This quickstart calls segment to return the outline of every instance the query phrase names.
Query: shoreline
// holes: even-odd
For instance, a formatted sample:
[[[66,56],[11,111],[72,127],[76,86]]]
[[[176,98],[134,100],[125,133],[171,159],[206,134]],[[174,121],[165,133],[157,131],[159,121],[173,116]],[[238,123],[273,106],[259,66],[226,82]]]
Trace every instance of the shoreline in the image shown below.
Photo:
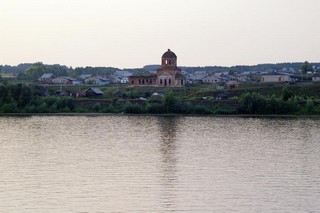
[[[25,117],[40,116],[38,117],[47,116],[56,116],[60,117],[73,116],[93,117],[104,116],[144,116],[149,117],[147,116],[169,117],[214,117],[237,118],[315,118],[320,119],[320,115],[265,115],[245,114],[241,114],[219,115],[214,115],[208,114],[210,115],[192,114],[137,114],[115,113],[0,113],[0,117]]]

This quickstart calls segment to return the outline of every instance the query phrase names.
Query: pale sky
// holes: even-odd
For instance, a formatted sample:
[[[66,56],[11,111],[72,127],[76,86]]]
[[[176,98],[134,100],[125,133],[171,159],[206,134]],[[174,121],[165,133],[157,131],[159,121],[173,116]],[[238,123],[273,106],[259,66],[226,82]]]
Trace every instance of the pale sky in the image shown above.
[[[217,65],[223,66],[242,65],[251,65],[261,63],[294,62],[306,61],[315,62],[320,62],[320,0],[0,0],[0,64],[16,65],[20,63],[41,61],[47,64],[53,64],[57,63],[69,66],[110,66],[122,68],[142,67],[147,64],[159,64],[161,55],[169,48],[178,55],[178,65],[185,66],[194,66]]]

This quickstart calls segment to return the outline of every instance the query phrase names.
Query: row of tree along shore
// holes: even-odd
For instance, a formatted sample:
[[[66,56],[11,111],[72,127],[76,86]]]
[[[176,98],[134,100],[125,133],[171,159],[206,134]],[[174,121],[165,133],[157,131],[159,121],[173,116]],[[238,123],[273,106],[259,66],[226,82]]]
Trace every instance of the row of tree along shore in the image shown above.
[[[2,84],[0,86],[0,113],[116,113],[139,114],[202,114],[225,115],[250,114],[251,115],[320,115],[320,101],[319,96],[320,85],[316,84],[307,86],[289,86],[285,85],[277,86],[267,86],[256,88],[243,87],[233,91],[229,91],[227,100],[222,97],[214,96],[217,91],[211,88],[200,88],[194,87],[179,89],[166,90],[163,95],[155,98],[148,95],[141,99],[137,93],[139,89],[135,88],[125,88],[126,93],[122,93],[122,96],[113,95],[111,91],[115,94],[119,92],[112,88],[100,88],[103,90],[108,90],[108,96],[89,98],[83,97],[57,96],[43,86],[38,85],[16,84]]]

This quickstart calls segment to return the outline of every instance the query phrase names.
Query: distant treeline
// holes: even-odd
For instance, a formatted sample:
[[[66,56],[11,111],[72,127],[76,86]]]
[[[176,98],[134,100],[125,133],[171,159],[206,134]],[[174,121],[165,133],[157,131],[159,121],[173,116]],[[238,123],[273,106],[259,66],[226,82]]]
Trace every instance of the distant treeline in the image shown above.
[[[141,73],[145,71],[139,68],[131,69],[124,69],[122,70],[118,68],[110,67],[89,67],[91,66],[83,67],[78,67],[74,68],[63,65],[56,64],[52,65],[47,65],[40,62],[31,64],[19,64],[18,66],[0,65],[0,72],[7,73],[16,74],[19,79],[24,79],[35,80],[43,74],[48,73],[54,74],[56,76],[64,76],[77,77],[83,74],[87,74],[103,76],[108,76],[112,75],[117,71],[128,71],[134,74]]]

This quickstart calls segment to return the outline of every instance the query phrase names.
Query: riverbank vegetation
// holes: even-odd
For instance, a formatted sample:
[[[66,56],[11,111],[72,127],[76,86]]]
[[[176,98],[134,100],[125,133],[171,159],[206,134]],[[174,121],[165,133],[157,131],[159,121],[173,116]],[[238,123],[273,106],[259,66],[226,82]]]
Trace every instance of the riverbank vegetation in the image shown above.
[[[292,86],[274,86],[266,85],[252,88],[245,86],[225,92],[229,98],[225,100],[217,100],[217,95],[222,92],[209,87],[201,86],[192,86],[173,90],[167,89],[163,91],[164,96],[151,96],[152,91],[148,88],[110,87],[100,87],[106,94],[100,97],[83,97],[57,96],[53,93],[56,88],[48,88],[38,85],[29,85],[28,84],[0,84],[0,113],[66,113],[70,112],[77,113],[117,113],[140,114],[212,114],[220,115],[231,114],[281,115],[316,115],[320,114],[320,101],[319,97],[320,85]]]

